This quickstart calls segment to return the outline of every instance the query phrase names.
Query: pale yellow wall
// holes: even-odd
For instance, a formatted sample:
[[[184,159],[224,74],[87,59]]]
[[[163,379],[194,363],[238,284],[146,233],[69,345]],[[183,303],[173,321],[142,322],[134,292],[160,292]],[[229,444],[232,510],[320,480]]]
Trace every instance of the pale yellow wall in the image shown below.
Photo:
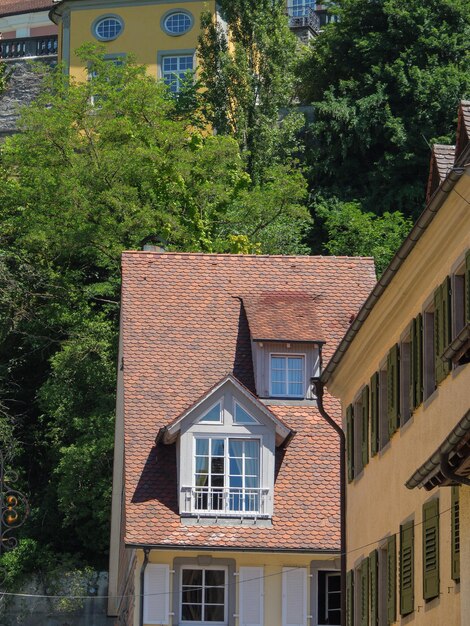
[[[415,522],[415,612],[397,623],[457,626],[460,622],[460,604],[454,600],[459,594],[459,585],[451,581],[450,552],[450,492],[449,488],[435,489],[430,493],[422,489],[407,490],[405,483],[422,463],[430,457],[469,408],[470,365],[464,365],[452,371],[433,394],[416,411],[408,423],[394,434],[390,443],[372,459],[361,474],[347,489],[347,531],[348,569],[355,566],[377,546],[377,540],[391,533],[398,533],[400,524],[413,517]],[[414,317],[420,312],[447,275],[456,269],[456,262],[463,259],[465,251],[470,248],[470,211],[468,205],[461,197],[470,198],[470,177],[468,168],[446,200],[443,206],[406,260],[366,320],[328,383],[328,390],[342,401],[343,411],[356,397],[362,386],[369,383],[373,373],[378,370],[392,345],[398,342]],[[440,558],[441,596],[426,604],[422,597],[422,505],[427,499],[440,495]]]
[[[137,62],[146,65],[150,75],[157,77],[157,51],[193,49],[197,48],[197,41],[200,30],[200,15],[202,11],[207,10],[215,11],[215,0],[204,2],[190,1],[161,3],[119,7],[115,8],[80,9],[80,3],[70,3],[71,12],[70,19],[70,74],[79,80],[84,80],[86,76],[82,64],[73,52],[85,42],[97,42],[92,33],[92,26],[95,19],[109,13],[118,15],[124,20],[124,30],[118,38],[110,42],[104,42],[107,54],[122,53],[132,53],[135,57]],[[190,12],[194,18],[194,25],[188,33],[176,37],[167,35],[161,28],[160,21],[163,16],[168,10],[180,8]]]
[[[339,562],[334,555],[321,555],[286,553],[279,554],[273,553],[232,552],[184,551],[169,551],[153,550],[149,556],[149,563],[168,564],[172,569],[174,559],[178,557],[191,558],[199,556],[212,556],[213,558],[234,559],[236,563],[236,570],[245,566],[264,567],[264,596],[265,600],[264,609],[264,626],[281,626],[282,610],[281,604],[282,598],[282,567],[306,567],[310,575],[310,565],[313,560],[331,560],[331,569],[339,569]],[[137,598],[140,593],[140,572],[143,559],[143,551],[137,550],[137,562],[135,578],[135,592]],[[137,609],[134,615],[134,626],[139,626]],[[310,590],[307,594],[308,600],[308,616],[311,612],[310,601]],[[173,590],[173,577],[170,576],[170,594]],[[237,593],[236,605],[238,610],[238,591]],[[170,626],[176,623],[176,621],[170,621]],[[310,589],[310,577],[307,584]]]
[[[470,542],[468,539],[470,536],[470,487],[466,486],[460,486],[460,537],[465,539],[460,541],[460,559],[461,591],[460,595],[461,603],[461,622],[462,626],[470,626]]]

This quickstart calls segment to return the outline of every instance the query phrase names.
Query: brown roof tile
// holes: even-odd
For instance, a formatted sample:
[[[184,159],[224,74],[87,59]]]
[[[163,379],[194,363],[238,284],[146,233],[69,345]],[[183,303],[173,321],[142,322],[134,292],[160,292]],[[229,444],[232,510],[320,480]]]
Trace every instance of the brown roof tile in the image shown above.
[[[434,144],[432,149],[428,182],[426,193],[426,201],[428,202],[431,197],[436,190],[445,179],[454,165],[456,150],[455,146],[440,144]]]
[[[0,0],[0,17],[9,15],[20,14],[35,12],[42,10],[49,10],[56,4],[51,0]]]
[[[273,527],[240,526],[182,526],[177,509],[176,445],[155,444],[155,437],[160,428],[169,423],[230,371],[250,390],[254,391],[250,338],[246,315],[239,298],[259,297],[263,292],[283,291],[304,291],[315,295],[315,313],[325,335],[324,357],[328,359],[375,282],[373,260],[359,258],[217,255],[129,252],[123,254],[122,327],[124,371],[126,542],[132,544],[231,547],[243,546],[247,549],[335,550],[339,544],[338,442],[334,433],[312,406],[269,406],[270,410],[297,433],[287,450],[277,449]],[[334,419],[340,420],[340,403],[327,396],[324,401]]]
[[[287,289],[283,291],[269,291],[256,295],[243,297],[243,304],[247,315],[249,327],[252,339],[256,341],[269,340],[281,340],[303,342],[316,341],[320,342],[324,340],[324,333],[317,319],[317,314],[315,302],[315,297],[304,291],[291,291]]]

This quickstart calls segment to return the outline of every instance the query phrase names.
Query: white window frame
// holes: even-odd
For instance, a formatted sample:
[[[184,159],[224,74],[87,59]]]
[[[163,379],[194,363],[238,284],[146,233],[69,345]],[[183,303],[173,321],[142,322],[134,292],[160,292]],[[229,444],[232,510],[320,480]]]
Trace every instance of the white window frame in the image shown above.
[[[119,15],[115,14],[105,14],[101,15],[94,20],[91,27],[92,34],[94,38],[101,42],[108,42],[116,40],[124,31],[124,22],[123,18]],[[102,37],[97,31],[98,26],[103,20],[111,19],[116,21],[120,24],[121,28],[119,32],[115,36],[111,37]]]
[[[191,58],[192,68],[187,68],[185,72],[191,71],[194,75],[196,69],[195,56],[193,51],[186,51],[183,50],[179,51],[162,51],[159,55],[159,69],[160,77],[165,84],[165,75],[169,72],[165,72],[164,67],[164,63],[165,59],[174,58],[178,59],[178,67],[179,65],[179,60],[183,58]],[[169,84],[167,86],[170,92],[177,95],[181,89],[181,80],[180,71],[179,67],[176,71],[172,73],[176,78],[176,90],[172,91]]]
[[[177,8],[179,9],[172,9],[168,11],[162,16],[160,24],[163,31],[168,35],[172,37],[176,37],[181,36],[188,33],[192,29],[194,25],[194,17],[188,10]],[[189,18],[189,27],[185,30],[178,32],[174,32],[168,29],[166,24],[168,19],[176,14],[182,14]]]
[[[341,572],[337,570],[318,570],[325,573],[325,613],[328,618],[328,601],[329,597],[328,586],[328,579],[333,576],[338,577],[341,581]],[[332,593],[338,593],[341,598],[341,589],[337,592]],[[331,610],[337,610],[336,608]]]
[[[253,426],[260,425],[260,423],[245,406],[241,403],[233,396],[233,406],[232,421],[234,425],[238,425],[248,427]],[[251,416],[254,421],[252,422],[240,422],[236,420],[236,407],[237,405],[244,411]]]
[[[228,626],[228,567],[221,565],[183,565],[181,568],[181,587],[179,591],[179,600],[178,604],[179,608],[179,624],[187,626],[195,625],[198,626]],[[183,604],[182,600],[183,594],[183,570],[222,570],[225,572],[224,595],[224,621],[190,621],[182,619],[182,608]],[[204,608],[204,594],[205,586],[202,587],[203,595],[203,600],[202,605]]]
[[[306,384],[306,353],[287,353],[269,352],[269,391],[270,397],[274,398],[305,399],[307,385]],[[302,382],[303,388],[302,395],[282,394],[274,394],[272,388],[272,361],[273,357],[278,358],[282,358],[286,360],[290,358],[301,358],[303,363],[303,378]],[[286,379],[286,388],[288,392],[288,382]],[[287,366],[286,368],[286,374],[288,371]]]
[[[197,489],[196,480],[196,450],[197,440],[205,439],[209,440],[214,439],[220,439],[224,440],[224,486],[219,488],[225,490],[230,489],[230,468],[229,441],[232,439],[237,440],[254,441],[258,441],[258,457],[259,467],[258,488],[242,487],[238,488],[243,490],[258,489],[259,508],[262,509],[263,475],[262,452],[262,437],[249,434],[245,435],[232,435],[212,433],[201,433],[194,435],[193,450],[192,473],[192,479],[193,489]],[[211,513],[214,515],[231,515],[251,517],[261,514],[261,512],[232,510],[230,508],[217,510],[209,509],[193,509],[192,514],[199,514]],[[243,483],[246,476],[242,473]],[[207,475],[211,476],[210,470]],[[209,454],[209,465],[211,456]],[[218,487],[213,488],[218,490]]]
[[[210,425],[223,424],[224,420],[223,419],[224,406],[223,405],[223,397],[216,402],[211,405],[208,409],[204,411],[203,417],[207,415],[215,406],[219,405],[220,409],[219,421],[208,420],[204,420],[202,417],[197,423]]]

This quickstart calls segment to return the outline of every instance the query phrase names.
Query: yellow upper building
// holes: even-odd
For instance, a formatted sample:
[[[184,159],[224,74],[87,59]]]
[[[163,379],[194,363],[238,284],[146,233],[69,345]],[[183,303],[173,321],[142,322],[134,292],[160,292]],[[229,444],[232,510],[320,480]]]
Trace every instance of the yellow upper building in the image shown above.
[[[470,448],[470,102],[461,103],[456,147],[434,146],[427,206],[363,307],[322,376],[330,392],[342,401],[347,444],[347,625],[380,626],[394,623],[433,626],[470,624],[470,483],[468,479]]]
[[[117,61],[130,53],[134,56],[137,62],[147,66],[149,74],[159,78],[163,78],[173,91],[177,91],[185,74],[196,67],[196,49],[200,32],[200,16],[203,11],[210,11],[216,16],[216,4],[214,0],[181,0],[177,2],[156,0],[63,0],[51,12],[50,17],[59,27],[59,58],[73,77],[80,80],[86,79],[86,72],[75,52],[85,42],[101,42],[105,47],[108,59]]]

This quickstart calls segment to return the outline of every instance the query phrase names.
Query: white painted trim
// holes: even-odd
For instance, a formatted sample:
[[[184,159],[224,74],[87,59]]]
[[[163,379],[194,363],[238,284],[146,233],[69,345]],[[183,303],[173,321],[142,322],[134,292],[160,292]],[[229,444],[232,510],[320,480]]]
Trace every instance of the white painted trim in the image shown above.
[[[269,389],[270,397],[276,398],[293,399],[302,399],[306,397],[307,389],[306,373],[306,369],[307,353],[279,353],[275,351],[269,353]],[[272,391],[272,367],[271,365],[273,356],[287,359],[293,357],[303,357],[303,392],[302,396],[296,396],[287,394],[283,395],[279,394],[274,395]],[[286,381],[287,386],[289,381]]]
[[[205,411],[203,416],[195,423],[210,425],[217,424],[224,424],[224,401],[223,396],[219,400],[214,403]],[[219,421],[215,421],[211,420],[206,421],[203,419],[216,405],[220,405]]]
[[[261,425],[260,423],[243,404],[237,401],[234,395],[232,397],[232,423],[235,424],[245,426]],[[251,422],[242,422],[236,421],[236,407],[237,405],[251,417],[255,421]]]

